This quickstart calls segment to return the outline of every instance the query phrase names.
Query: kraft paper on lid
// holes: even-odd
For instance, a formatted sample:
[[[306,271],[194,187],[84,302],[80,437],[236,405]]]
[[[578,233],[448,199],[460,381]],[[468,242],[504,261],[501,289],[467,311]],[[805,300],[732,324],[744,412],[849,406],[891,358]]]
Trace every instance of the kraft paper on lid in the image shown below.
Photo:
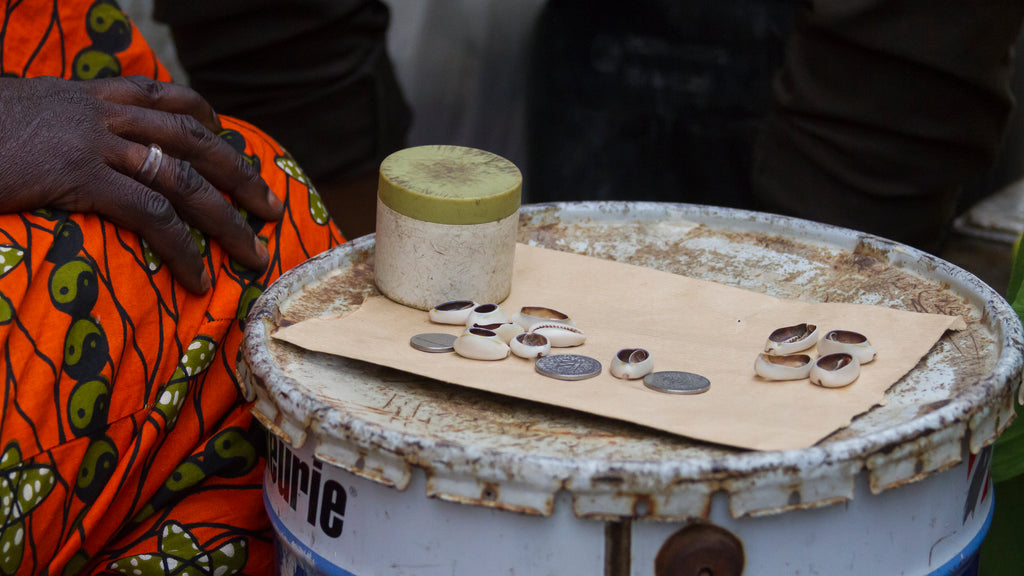
[[[568,314],[588,336],[585,345],[552,351],[587,355],[600,361],[604,371],[597,377],[579,381],[554,380],[536,372],[532,361],[512,356],[500,361],[476,361],[449,354],[427,354],[409,346],[411,336],[425,332],[461,333],[461,327],[430,323],[427,313],[400,305],[382,297],[371,297],[352,313],[310,319],[278,330],[274,337],[307,349],[367,361],[446,382],[630,422],[690,438],[747,449],[778,450],[807,448],[850,423],[854,417],[884,403],[886,390],[908,373],[947,331],[967,328],[962,317],[919,313],[861,304],[817,303],[781,299],[733,287],[627,264],[518,244],[512,292],[502,306],[511,316],[522,306],[546,306]],[[858,380],[846,388],[825,389],[804,381],[765,381],[754,375],[753,364],[773,329],[805,322],[818,325],[820,335],[837,328],[866,334],[879,354],[874,362],[864,365]],[[673,395],[650,390],[640,380],[626,381],[612,377],[607,369],[614,354],[622,348],[645,348],[653,355],[655,371],[676,370],[701,374],[711,381],[710,391],[697,395]]]

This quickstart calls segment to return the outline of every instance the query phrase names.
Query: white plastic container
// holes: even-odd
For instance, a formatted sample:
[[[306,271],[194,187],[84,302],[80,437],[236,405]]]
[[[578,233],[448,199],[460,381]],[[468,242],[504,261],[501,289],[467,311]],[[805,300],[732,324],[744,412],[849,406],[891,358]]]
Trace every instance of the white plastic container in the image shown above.
[[[375,268],[376,285],[385,296],[404,305],[425,310],[450,300],[472,300],[483,303],[499,303],[507,297],[511,288],[522,179],[519,169],[507,159],[482,150],[453,146],[420,146],[395,152],[383,161],[380,168],[376,229]]]

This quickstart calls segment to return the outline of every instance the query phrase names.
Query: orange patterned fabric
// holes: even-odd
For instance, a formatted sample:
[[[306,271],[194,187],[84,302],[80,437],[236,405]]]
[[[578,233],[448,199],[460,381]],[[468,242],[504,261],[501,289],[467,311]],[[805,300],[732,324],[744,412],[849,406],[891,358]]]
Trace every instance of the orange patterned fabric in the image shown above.
[[[44,210],[0,216],[0,367],[4,375],[0,428],[0,574],[271,574],[273,544],[262,502],[263,438],[236,388],[234,369],[247,311],[269,282],[291,267],[343,240],[299,167],[274,141],[247,123],[222,117],[223,137],[260,168],[263,177],[288,207],[282,223],[268,223],[249,216],[249,223],[268,246],[272,263],[267,273],[255,273],[238,266],[197,230],[192,233],[214,277],[214,289],[199,297],[183,290],[139,237],[93,215]],[[51,75],[77,79],[136,74],[169,81],[168,73],[113,0],[20,0],[7,3],[0,38],[2,73],[9,76]]]

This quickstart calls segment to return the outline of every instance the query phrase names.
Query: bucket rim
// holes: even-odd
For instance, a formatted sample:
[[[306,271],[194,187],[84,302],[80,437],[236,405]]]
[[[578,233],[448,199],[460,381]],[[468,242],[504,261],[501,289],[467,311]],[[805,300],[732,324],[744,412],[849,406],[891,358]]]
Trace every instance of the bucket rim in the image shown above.
[[[851,499],[856,476],[867,470],[874,493],[919,480],[961,462],[966,448],[973,455],[992,442],[1012,421],[1014,403],[1024,364],[1024,328],[1007,301],[973,274],[921,250],[874,235],[811,221],[741,209],[677,203],[597,201],[522,205],[521,218],[582,219],[620,214],[649,219],[685,217],[702,224],[726,223],[800,234],[800,238],[843,247],[865,246],[888,258],[891,265],[920,267],[952,288],[971,296],[1000,341],[999,357],[992,371],[938,409],[889,427],[797,450],[755,452],[725,448],[725,453],[681,461],[619,460],[613,462],[596,457],[555,458],[539,454],[505,452],[439,442],[379,426],[320,403],[300,392],[302,384],[282,372],[265,348],[282,304],[311,281],[373,249],[374,235],[359,237],[309,260],[282,276],[258,299],[248,317],[239,362],[240,382],[250,400],[259,396],[254,412],[273,432],[298,448],[311,436],[326,447],[317,456],[356,473],[403,489],[411,470],[444,461],[448,482],[433,495],[447,499],[550,515],[554,492],[564,489],[591,499],[576,508],[577,515],[597,517],[637,516],[635,496],[659,492],[659,486],[673,486],[698,492],[697,500],[721,491],[730,494],[733,516],[761,515],[824,505]],[[402,468],[395,473],[363,471],[334,456],[324,440],[326,436],[347,450],[384,456],[381,466]],[[489,475],[497,482],[513,480],[526,493],[522,504],[495,502],[480,496],[479,482]],[[699,511],[698,502],[679,506],[655,505],[639,516],[663,519],[695,516]],[[406,459],[403,446],[416,443],[416,457]],[[622,503],[622,495],[634,496],[632,508]],[[480,470],[480,457],[488,459],[488,470]]]

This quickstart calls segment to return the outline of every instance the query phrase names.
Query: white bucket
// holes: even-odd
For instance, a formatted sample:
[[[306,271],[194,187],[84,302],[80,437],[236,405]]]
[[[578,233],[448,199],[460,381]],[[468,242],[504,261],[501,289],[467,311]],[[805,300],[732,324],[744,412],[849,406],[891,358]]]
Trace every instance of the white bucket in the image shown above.
[[[405,575],[531,575],[680,576],[688,573],[665,561],[672,554],[703,554],[716,575],[845,574],[972,575],[993,507],[987,447],[1010,422],[1022,364],[1020,323],[1005,301],[973,276],[927,254],[868,235],[771,215],[696,206],[634,203],[585,203],[522,207],[520,240],[651,266],[740,287],[764,285],[773,296],[834,300],[839,285],[851,301],[964,315],[969,329],[945,336],[912,372],[887,392],[886,402],[810,449],[779,452],[749,452],[692,441],[578,413],[460,388],[360,362],[305,351],[269,338],[274,328],[320,314],[345,312],[372,292],[372,237],[359,238],[285,274],[255,305],[247,327],[238,373],[257,403],[254,412],[271,432],[265,498],[279,537],[282,574]],[[799,284],[783,279],[795,268],[802,270]]]
[[[278,538],[281,576],[315,574],[348,576],[391,575],[443,576],[507,574],[585,576],[606,573],[607,528],[601,522],[574,517],[570,496],[567,492],[558,495],[552,517],[519,514],[423,497],[427,478],[418,471],[405,491],[399,491],[316,460],[308,446],[297,450],[271,434],[270,464],[266,476],[265,498]],[[854,499],[847,504],[739,520],[731,518],[725,498],[714,499],[708,521],[732,533],[742,544],[746,576],[777,576],[787,574],[903,574],[917,576],[969,576],[977,573],[977,553],[992,516],[993,498],[985,464],[971,466],[966,461],[947,472],[930,476],[915,484],[872,495],[864,481],[857,487]],[[632,544],[628,574],[651,575],[657,554],[673,534],[692,525],[687,522],[632,521],[623,525]]]

